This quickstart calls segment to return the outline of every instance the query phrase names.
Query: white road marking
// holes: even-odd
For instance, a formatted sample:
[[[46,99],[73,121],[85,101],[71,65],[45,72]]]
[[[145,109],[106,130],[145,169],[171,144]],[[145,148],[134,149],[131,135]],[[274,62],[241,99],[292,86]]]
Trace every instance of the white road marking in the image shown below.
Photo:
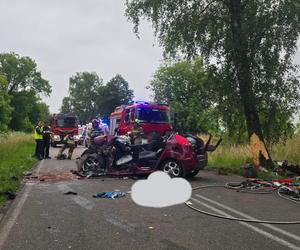
[[[11,230],[16,223],[16,221],[27,199],[32,188],[32,185],[28,185],[24,184],[26,185],[23,193],[21,197],[18,202],[14,205],[14,209],[11,214],[5,225],[0,229],[0,248],[1,250]],[[41,169],[44,163],[44,160],[42,160],[38,165],[36,170],[38,174],[40,170]]]
[[[72,200],[79,205],[84,208],[88,210],[89,210],[93,209],[94,205],[94,203],[93,203],[87,199],[81,196],[74,196],[76,197],[72,197]]]
[[[135,229],[134,225],[133,225],[122,219],[114,215],[106,215],[105,218],[105,220],[116,226],[117,226],[122,229],[126,231],[127,232],[131,233],[134,232]]]
[[[57,188],[61,191],[65,193],[66,192],[70,191],[70,187],[68,185],[61,183],[59,184],[57,184]]]
[[[213,204],[218,205],[218,206],[223,208],[236,214],[251,220],[257,220],[257,218],[256,218],[244,213],[230,207],[216,201],[210,199],[204,196],[198,194],[194,195],[204,200],[208,201]],[[260,224],[272,230],[282,234],[295,240],[300,241],[300,236],[294,234],[279,228],[269,224]]]
[[[243,222],[237,222],[242,225],[268,238],[277,242],[282,245],[291,249],[298,250],[300,250],[300,247],[297,246],[292,243],[289,242],[272,234],[265,231],[247,223]],[[208,208],[219,214],[226,216],[233,217],[223,211],[209,205],[196,199],[192,198],[190,199],[202,205],[203,206]]]

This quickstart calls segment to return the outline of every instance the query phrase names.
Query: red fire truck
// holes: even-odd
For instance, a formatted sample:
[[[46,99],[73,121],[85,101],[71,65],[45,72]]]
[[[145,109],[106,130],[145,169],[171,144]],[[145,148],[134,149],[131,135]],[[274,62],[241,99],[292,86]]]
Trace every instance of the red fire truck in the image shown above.
[[[116,131],[118,135],[123,135],[132,130],[134,120],[138,118],[145,133],[156,132],[162,134],[173,129],[172,128],[170,117],[170,110],[168,106],[164,105],[146,102],[137,101],[130,105],[124,105],[117,107],[110,117],[110,134],[112,135],[116,133]]]
[[[79,134],[78,123],[78,118],[75,116],[71,114],[65,113],[60,113],[58,114],[54,114],[51,120],[51,131],[53,134],[53,136],[51,140],[51,144],[54,148],[57,144],[61,144],[63,141],[64,136],[67,134],[72,134],[76,143],[80,138]]]

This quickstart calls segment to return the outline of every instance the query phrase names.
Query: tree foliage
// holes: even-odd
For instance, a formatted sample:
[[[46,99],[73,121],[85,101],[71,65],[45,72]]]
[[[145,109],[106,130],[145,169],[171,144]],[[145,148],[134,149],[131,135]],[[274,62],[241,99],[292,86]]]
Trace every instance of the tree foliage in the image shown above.
[[[60,111],[63,113],[72,113],[72,107],[70,97],[64,97],[62,101],[62,105]]]
[[[10,121],[11,118],[10,114],[11,116],[12,109],[10,105],[10,98],[7,92],[7,89],[8,85],[6,79],[6,77],[2,75],[0,75],[0,131],[5,131],[8,129],[8,125]]]
[[[97,115],[97,102],[96,104],[97,97],[103,85],[103,80],[99,78],[99,76],[94,72],[91,73],[87,72],[76,73],[76,74],[70,78],[69,83],[69,97],[66,99],[64,99],[64,105],[62,106],[62,110],[71,109],[71,111],[79,117],[80,121],[85,122],[89,121],[89,120]]]
[[[0,56],[0,84],[1,88],[0,93],[0,122],[1,120],[0,130],[13,129],[13,130],[32,131],[34,125],[40,120],[49,120],[49,108],[45,103],[41,102],[40,94],[49,95],[51,92],[51,87],[48,81],[43,78],[41,74],[37,69],[37,64],[31,58],[19,56],[18,54],[12,53],[2,53]]]
[[[48,81],[43,78],[40,71],[37,70],[37,65],[34,60],[29,57],[22,57],[17,54],[13,53],[4,53],[0,55],[0,74],[5,75],[8,83],[8,93],[11,95],[18,92],[22,91],[26,91],[28,90],[33,91],[37,94],[41,93],[47,95],[51,94],[51,87]]]
[[[99,105],[99,110],[101,114],[109,115],[114,109],[116,107],[122,104],[127,104],[131,102],[134,95],[133,94],[133,90],[129,89],[129,85],[127,81],[119,74],[118,74],[110,80],[103,88],[102,93],[100,96]]]
[[[70,78],[69,87],[69,97],[64,97],[61,108],[61,112],[67,113],[70,112],[78,116],[82,123],[87,123],[92,119],[99,116],[109,115],[114,109],[118,105],[131,103],[134,92],[129,87],[128,82],[119,74],[113,78],[104,86],[103,81],[96,73],[82,72],[83,73],[78,73]]]
[[[225,75],[226,81],[222,82],[222,88],[231,94],[222,96],[231,101],[240,103],[245,117],[249,139],[253,136],[261,141],[260,145],[264,145],[263,131],[261,124],[262,116],[270,112],[274,108],[290,114],[298,108],[299,92],[299,83],[295,75],[297,69],[292,62],[300,31],[300,5],[298,1],[286,0],[214,0],[210,1],[202,0],[127,0],[127,8],[126,13],[128,17],[134,24],[134,29],[137,33],[139,24],[142,18],[152,21],[153,26],[160,43],[165,49],[165,55],[173,57],[177,55],[191,58],[199,54],[204,58],[207,64],[211,66],[212,72],[215,76]],[[230,100],[230,95],[237,96],[238,100]],[[268,153],[264,157],[268,160],[266,164],[271,163]],[[259,152],[268,152],[265,148]]]
[[[209,86],[210,84],[207,74],[204,69],[202,60],[198,58],[192,62],[184,61],[173,64],[162,66],[156,71],[150,84],[150,88],[154,94],[154,100],[159,103],[165,103],[171,105],[172,111],[176,113],[176,121],[178,129],[193,132],[206,132],[214,130],[216,127],[216,123],[214,119],[213,99],[211,95]]]
[[[11,100],[14,105],[14,109],[12,113],[9,127],[13,130],[17,131],[21,131],[32,132],[33,127],[40,121],[49,122],[50,116],[49,107],[45,103],[41,102],[39,97],[35,93],[34,91],[21,91],[12,96],[12,100]]]

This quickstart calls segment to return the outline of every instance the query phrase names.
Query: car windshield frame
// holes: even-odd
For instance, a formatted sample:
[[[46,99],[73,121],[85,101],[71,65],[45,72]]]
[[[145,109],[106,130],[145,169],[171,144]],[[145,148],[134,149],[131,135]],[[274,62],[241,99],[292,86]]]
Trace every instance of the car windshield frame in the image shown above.
[[[137,108],[137,120],[138,118],[141,123],[149,123],[166,124],[170,124],[171,119],[170,116],[170,111],[166,109],[148,108],[142,107],[144,108]],[[147,117],[148,115],[148,119]]]

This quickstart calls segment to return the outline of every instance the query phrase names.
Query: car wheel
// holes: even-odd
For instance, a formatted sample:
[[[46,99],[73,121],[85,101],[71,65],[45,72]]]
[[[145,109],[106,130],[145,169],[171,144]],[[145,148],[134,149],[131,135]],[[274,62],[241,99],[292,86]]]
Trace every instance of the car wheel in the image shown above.
[[[94,171],[92,172],[99,171],[101,169],[102,163],[100,159],[98,158],[96,154],[91,154],[85,159],[83,165],[82,170],[87,172],[90,171]]]
[[[180,163],[175,160],[170,159],[170,160],[165,161],[162,165],[162,171],[168,174],[172,177],[184,177],[184,172],[182,167]]]

